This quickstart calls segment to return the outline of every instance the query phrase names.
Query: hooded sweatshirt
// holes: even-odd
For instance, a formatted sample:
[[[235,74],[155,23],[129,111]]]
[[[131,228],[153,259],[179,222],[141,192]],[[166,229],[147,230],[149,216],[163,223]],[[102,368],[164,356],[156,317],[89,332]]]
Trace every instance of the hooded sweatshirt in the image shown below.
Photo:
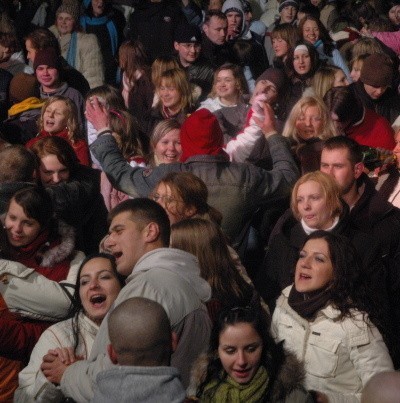
[[[114,368],[100,373],[97,377],[93,402],[100,403],[107,403],[113,401],[117,401],[121,403],[135,402],[148,403],[179,403],[184,401],[185,397],[185,392],[179,378],[179,373],[176,368],[161,366],[163,367],[146,367],[124,366],[118,366]]]

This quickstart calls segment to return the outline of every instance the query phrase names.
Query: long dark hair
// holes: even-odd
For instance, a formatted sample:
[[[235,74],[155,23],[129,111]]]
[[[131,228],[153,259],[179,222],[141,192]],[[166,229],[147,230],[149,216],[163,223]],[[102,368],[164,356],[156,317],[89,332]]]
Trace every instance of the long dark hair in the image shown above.
[[[74,293],[73,296],[73,303],[69,312],[69,317],[72,317],[72,324],[74,343],[74,352],[76,353],[79,343],[79,336],[80,332],[79,321],[79,314],[83,311],[83,307],[82,302],[80,296],[80,277],[82,270],[89,261],[96,258],[103,258],[109,261],[111,264],[113,272],[114,273],[122,288],[124,284],[123,277],[117,272],[115,257],[112,255],[105,253],[95,253],[87,256],[85,258],[82,262],[78,270]]]
[[[241,307],[227,308],[221,311],[217,321],[215,323],[211,333],[210,342],[208,352],[209,361],[205,377],[197,391],[196,396],[201,397],[207,384],[214,380],[218,380],[220,383],[224,381],[227,375],[223,368],[221,361],[218,355],[218,351],[220,335],[228,326],[232,326],[239,323],[246,323],[250,324],[262,339],[262,352],[260,364],[267,370],[269,376],[266,399],[269,394],[272,390],[271,385],[273,385],[276,379],[276,375],[281,367],[284,359],[283,343],[276,344],[269,332],[268,320],[266,314],[262,309],[259,303],[255,302],[251,305],[246,307]]]
[[[314,232],[306,238],[305,244],[308,240],[317,239],[322,239],[326,241],[328,246],[331,261],[333,268],[333,280],[330,286],[331,302],[334,307],[340,311],[340,318],[351,317],[354,309],[368,315],[371,321],[380,329],[385,328],[386,325],[382,319],[383,316],[380,308],[373,299],[372,292],[368,289],[367,276],[360,257],[357,251],[347,237],[322,230]]]

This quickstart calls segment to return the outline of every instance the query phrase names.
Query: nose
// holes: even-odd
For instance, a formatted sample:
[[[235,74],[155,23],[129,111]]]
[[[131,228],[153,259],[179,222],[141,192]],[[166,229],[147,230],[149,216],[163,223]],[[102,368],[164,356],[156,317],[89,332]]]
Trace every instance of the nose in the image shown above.
[[[60,181],[60,177],[59,173],[53,173],[52,178],[53,183],[59,183]]]
[[[245,367],[247,363],[246,360],[246,355],[244,351],[242,350],[238,350],[237,355],[236,362],[238,366]]]
[[[311,126],[311,118],[306,116],[305,118],[305,122],[306,126]]]
[[[115,247],[115,242],[113,238],[112,234],[109,234],[106,238],[104,242],[104,245],[106,249],[111,250],[114,245]]]
[[[13,227],[16,232],[18,233],[22,233],[22,223],[20,222],[15,222],[11,228]]]
[[[99,287],[99,283],[97,278],[92,278],[90,281],[89,285],[89,289],[95,289]]]

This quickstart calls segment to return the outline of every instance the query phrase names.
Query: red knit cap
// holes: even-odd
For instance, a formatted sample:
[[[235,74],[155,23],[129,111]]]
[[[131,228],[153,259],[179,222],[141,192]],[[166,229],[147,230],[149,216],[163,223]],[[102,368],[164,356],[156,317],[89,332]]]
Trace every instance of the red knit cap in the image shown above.
[[[225,154],[222,148],[223,144],[223,135],[217,119],[213,114],[206,109],[200,109],[186,119],[181,128],[181,132],[180,136],[181,140],[181,144],[183,152],[180,161],[185,162],[189,157],[197,155],[214,155]]]

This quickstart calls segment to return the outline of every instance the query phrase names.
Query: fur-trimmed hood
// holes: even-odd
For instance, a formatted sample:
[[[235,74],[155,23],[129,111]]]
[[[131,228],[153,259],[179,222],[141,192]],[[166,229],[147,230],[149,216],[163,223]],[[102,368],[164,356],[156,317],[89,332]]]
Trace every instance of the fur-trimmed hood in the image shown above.
[[[286,397],[297,390],[305,390],[304,386],[305,372],[304,365],[298,360],[294,354],[286,350],[284,351],[285,356],[284,361],[277,375],[273,386],[273,390],[270,396],[270,402],[276,402],[285,401]],[[190,385],[187,391],[187,396],[195,396],[197,388],[200,386],[205,376],[210,357],[206,354],[202,354],[196,361],[192,369],[191,376]]]

